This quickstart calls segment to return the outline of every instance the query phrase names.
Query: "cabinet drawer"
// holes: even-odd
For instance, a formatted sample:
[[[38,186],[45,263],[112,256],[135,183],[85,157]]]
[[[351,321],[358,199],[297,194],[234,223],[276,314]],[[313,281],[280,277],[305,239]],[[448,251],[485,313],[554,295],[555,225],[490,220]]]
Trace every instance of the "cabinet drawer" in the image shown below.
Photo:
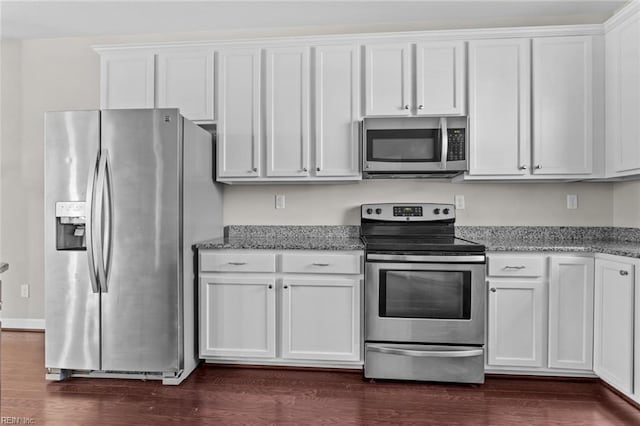
[[[544,265],[545,258],[543,257],[526,256],[510,257],[500,257],[488,256],[488,276],[509,276],[532,277],[536,277],[544,275],[545,270]]]
[[[200,253],[200,271],[205,272],[275,272],[275,254],[271,253],[260,254],[246,253],[236,253],[228,252],[222,253],[208,252]]]
[[[303,273],[321,273],[344,274],[361,274],[361,254],[304,254],[286,253],[282,255],[282,272]]]

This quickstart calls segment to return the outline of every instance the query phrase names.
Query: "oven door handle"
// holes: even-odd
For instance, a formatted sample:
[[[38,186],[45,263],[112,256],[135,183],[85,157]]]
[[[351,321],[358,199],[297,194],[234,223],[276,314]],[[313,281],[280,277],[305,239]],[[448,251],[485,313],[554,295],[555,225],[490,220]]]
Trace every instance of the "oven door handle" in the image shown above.
[[[370,346],[366,349],[369,351],[395,355],[419,357],[469,357],[480,356],[484,354],[483,349],[461,350],[410,350],[387,347],[379,346]]]
[[[457,263],[467,263],[476,262],[480,263],[485,262],[486,259],[484,255],[467,255],[439,256],[417,255],[403,255],[381,254],[373,254],[367,254],[366,260],[371,261],[377,260],[382,261],[398,261],[421,262]]]

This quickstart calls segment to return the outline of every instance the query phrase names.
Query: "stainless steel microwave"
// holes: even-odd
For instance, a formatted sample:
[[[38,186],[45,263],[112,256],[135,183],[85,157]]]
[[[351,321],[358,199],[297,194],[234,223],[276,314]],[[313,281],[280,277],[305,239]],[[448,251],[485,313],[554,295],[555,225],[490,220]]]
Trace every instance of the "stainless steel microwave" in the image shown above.
[[[374,118],[364,118],[362,135],[363,171],[363,178],[407,178],[452,177],[467,170],[467,117],[376,117]]]

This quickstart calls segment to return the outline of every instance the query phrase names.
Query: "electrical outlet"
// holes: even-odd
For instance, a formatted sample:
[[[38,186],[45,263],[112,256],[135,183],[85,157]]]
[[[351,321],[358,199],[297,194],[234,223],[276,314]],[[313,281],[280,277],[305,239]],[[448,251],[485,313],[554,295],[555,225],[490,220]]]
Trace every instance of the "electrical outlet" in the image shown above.
[[[28,298],[29,296],[29,286],[28,284],[25,284],[21,285],[21,297],[24,298]]]
[[[567,209],[577,209],[578,207],[578,199],[577,194],[567,194],[566,199],[567,205]]]
[[[285,195],[276,195],[275,198],[275,208],[278,209],[284,209],[285,207]]]
[[[459,210],[465,209],[465,200],[464,195],[455,195],[454,199],[455,201],[455,208]]]

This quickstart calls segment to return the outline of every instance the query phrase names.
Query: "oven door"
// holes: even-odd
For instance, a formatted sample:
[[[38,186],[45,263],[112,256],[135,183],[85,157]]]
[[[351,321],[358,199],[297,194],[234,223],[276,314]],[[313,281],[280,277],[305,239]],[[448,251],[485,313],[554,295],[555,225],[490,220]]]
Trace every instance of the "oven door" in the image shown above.
[[[367,341],[442,344],[457,344],[484,345],[485,287],[485,263],[413,263],[367,262],[365,273],[365,332]]]

